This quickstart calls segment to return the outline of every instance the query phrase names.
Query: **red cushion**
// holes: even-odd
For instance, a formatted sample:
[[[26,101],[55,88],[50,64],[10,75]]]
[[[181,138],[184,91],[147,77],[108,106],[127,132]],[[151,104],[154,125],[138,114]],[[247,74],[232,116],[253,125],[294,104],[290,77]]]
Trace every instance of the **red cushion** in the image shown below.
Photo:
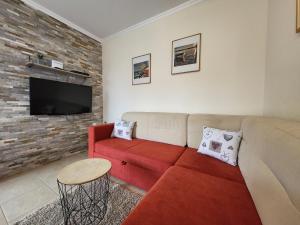
[[[98,153],[102,154],[102,155],[117,159],[124,160],[126,155],[126,150],[127,152],[129,148],[135,146],[145,141],[140,139],[127,140],[119,138],[109,138],[111,139],[107,139],[99,141],[95,143],[95,152]]]
[[[144,142],[132,147],[128,149],[128,153],[126,157],[126,161],[131,163],[135,165],[141,166],[153,170],[163,172],[171,166],[175,164],[176,161],[180,156],[183,152],[185,148],[180,146],[173,145],[150,141],[144,141]]]
[[[165,225],[167,224],[178,225],[261,225],[261,222],[249,193],[247,189],[246,185],[216,177],[193,170],[175,166],[168,169],[167,171],[151,189],[148,193],[124,222],[123,225]]]
[[[215,176],[224,178],[242,183],[244,183],[244,180],[242,175],[238,166],[233,166],[211,157],[199,153],[198,154],[196,149],[188,148],[186,150],[181,156],[178,160],[175,165],[200,171],[201,172],[209,174]]]

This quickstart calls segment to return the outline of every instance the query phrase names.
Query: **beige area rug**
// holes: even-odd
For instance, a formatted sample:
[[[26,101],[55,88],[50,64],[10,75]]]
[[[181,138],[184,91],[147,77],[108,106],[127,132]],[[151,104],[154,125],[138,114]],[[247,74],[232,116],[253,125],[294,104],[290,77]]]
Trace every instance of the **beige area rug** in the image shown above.
[[[106,214],[102,222],[98,225],[117,225],[121,224],[131,211],[136,205],[142,197],[142,195],[131,191],[127,189],[116,183],[112,182],[110,186],[110,194],[108,202],[108,206]],[[22,220],[14,224],[16,225],[64,225],[63,216],[61,208],[60,201],[56,200],[55,202],[49,204],[33,213]]]

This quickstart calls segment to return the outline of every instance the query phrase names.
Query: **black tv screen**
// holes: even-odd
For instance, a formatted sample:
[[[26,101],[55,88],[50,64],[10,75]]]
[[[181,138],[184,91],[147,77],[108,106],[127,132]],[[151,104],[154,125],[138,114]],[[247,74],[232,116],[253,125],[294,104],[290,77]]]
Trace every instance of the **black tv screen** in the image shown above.
[[[90,113],[92,110],[92,87],[62,82],[48,80],[35,78],[30,78],[30,115],[66,115],[86,113]]]

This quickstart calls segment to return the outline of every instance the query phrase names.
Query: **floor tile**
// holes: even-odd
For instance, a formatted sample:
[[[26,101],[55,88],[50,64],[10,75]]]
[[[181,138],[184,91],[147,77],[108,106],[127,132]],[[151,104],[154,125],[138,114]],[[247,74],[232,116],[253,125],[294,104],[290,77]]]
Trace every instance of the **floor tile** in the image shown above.
[[[56,182],[57,176],[59,172],[59,171],[65,166],[60,163],[54,162],[56,163],[52,163],[52,164],[39,169],[40,170],[36,171],[36,177],[44,183],[48,185],[48,186],[52,188],[56,186]]]
[[[52,173],[54,174],[48,174],[47,176],[43,177],[39,177],[39,179],[53,191],[57,194],[58,194],[57,176],[57,173]]]
[[[37,179],[35,175],[31,173],[30,174],[26,174],[17,176],[3,181],[0,184],[0,204],[16,197],[32,190],[37,188],[41,186],[41,181]]]
[[[2,211],[1,206],[0,208],[0,224],[3,225],[7,225],[7,222],[5,217]]]
[[[41,186],[41,187],[34,189],[30,192],[25,193],[15,198],[1,204],[2,209],[5,216],[8,222],[9,223],[14,222],[19,219],[20,219],[30,213],[42,207],[58,198],[57,194],[50,189],[46,186]]]
[[[87,153],[88,152],[81,152],[83,153],[79,153],[69,157],[63,159],[59,161],[63,166],[66,166],[74,162],[79,160],[86,159],[88,158]]]
[[[49,165],[39,169],[40,170],[36,171],[37,177],[44,183],[57,193],[58,193],[57,184],[57,176],[60,170],[64,168],[66,166],[74,162],[87,158],[88,157],[84,154],[78,154],[68,158],[60,160],[60,161],[49,164]]]

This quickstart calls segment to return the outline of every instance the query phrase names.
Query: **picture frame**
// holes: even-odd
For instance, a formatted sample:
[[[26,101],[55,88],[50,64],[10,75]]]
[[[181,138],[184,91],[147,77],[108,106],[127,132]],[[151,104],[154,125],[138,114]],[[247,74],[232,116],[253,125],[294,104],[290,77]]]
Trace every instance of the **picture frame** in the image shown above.
[[[199,33],[172,41],[172,52],[171,73],[173,75],[195,72],[200,71],[201,63],[201,33]]]
[[[300,33],[300,0],[296,0],[296,32],[299,33]]]
[[[151,53],[149,53],[144,55],[143,55],[132,58],[132,85],[149,84],[151,83]]]

